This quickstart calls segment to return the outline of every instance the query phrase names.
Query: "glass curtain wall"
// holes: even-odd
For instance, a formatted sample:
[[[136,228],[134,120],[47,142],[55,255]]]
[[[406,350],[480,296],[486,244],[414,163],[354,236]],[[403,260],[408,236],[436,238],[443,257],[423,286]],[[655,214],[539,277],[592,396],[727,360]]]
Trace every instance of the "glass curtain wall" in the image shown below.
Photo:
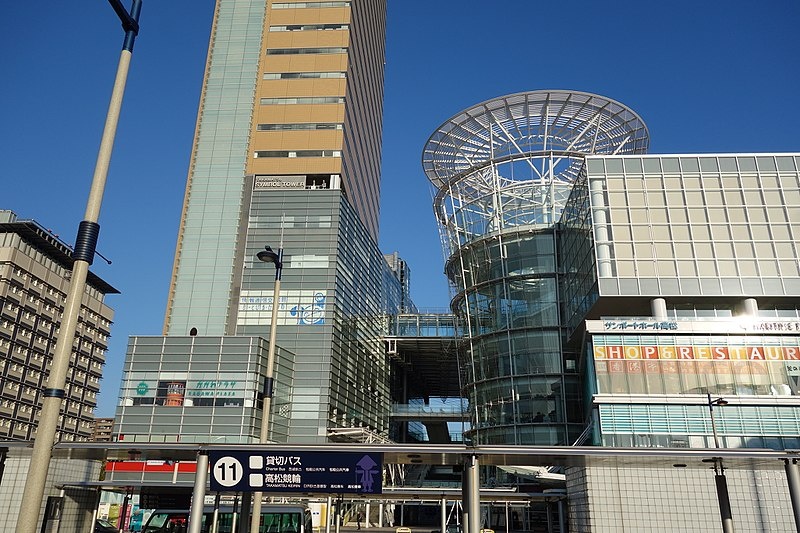
[[[575,356],[563,353],[559,290],[560,274],[556,229],[573,184],[583,169],[585,154],[644,153],[648,146],[648,130],[635,112],[612,100],[586,93],[558,91],[536,91],[496,98],[459,113],[441,125],[428,141],[423,154],[423,166],[436,191],[434,205],[447,257],[446,273],[456,293],[450,305],[466,329],[461,359],[466,366],[472,423],[468,438],[478,444],[524,444],[557,445],[571,444],[584,428]]]

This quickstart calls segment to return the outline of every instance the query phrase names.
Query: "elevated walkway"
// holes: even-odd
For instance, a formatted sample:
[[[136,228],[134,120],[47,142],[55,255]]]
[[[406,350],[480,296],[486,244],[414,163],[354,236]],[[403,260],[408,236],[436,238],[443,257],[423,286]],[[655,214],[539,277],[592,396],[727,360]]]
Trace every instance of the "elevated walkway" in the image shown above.
[[[454,314],[440,313],[419,313],[388,316],[385,338],[386,353],[397,364],[406,368],[409,375],[413,375],[413,380],[408,381],[409,397],[445,397],[454,398],[461,397],[461,391],[464,381],[458,362],[457,347],[463,333]]]
[[[447,422],[458,422],[465,421],[470,418],[465,405],[440,405],[436,406],[408,404],[393,404],[390,415],[394,420],[426,422],[424,421]]]

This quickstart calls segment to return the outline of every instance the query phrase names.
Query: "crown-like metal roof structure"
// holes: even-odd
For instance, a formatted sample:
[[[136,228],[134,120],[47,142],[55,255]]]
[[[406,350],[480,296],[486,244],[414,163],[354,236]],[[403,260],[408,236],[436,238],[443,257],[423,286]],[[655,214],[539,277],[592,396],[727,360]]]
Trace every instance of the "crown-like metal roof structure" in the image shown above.
[[[646,153],[649,146],[649,133],[643,121],[633,110],[614,100],[590,93],[561,90],[540,90],[499,97],[478,104],[452,117],[439,126],[426,143],[422,158],[423,169],[435,188],[434,210],[445,231],[451,235],[443,245],[451,250],[481,236],[512,228],[549,226],[556,223],[588,154],[618,155]]]

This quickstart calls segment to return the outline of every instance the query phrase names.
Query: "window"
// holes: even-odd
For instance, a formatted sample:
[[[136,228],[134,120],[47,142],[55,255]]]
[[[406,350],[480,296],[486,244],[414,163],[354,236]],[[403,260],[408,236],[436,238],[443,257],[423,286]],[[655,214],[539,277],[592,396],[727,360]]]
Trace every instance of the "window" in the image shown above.
[[[337,150],[299,150],[295,151],[255,151],[255,158],[271,158],[278,157],[293,158],[316,157],[341,157],[341,151]]]
[[[350,0],[344,0],[342,1],[332,1],[310,2],[275,3],[271,5],[273,9],[309,8],[343,7],[350,7]]]
[[[296,25],[274,26],[270,26],[269,31],[274,31],[278,32],[287,31],[302,31],[325,30],[346,30],[350,28],[348,24],[339,23],[337,24],[316,24]]]
[[[346,98],[333,96],[334,97],[299,97],[277,98],[260,98],[260,105],[275,105],[298,104],[343,104]]]
[[[262,131],[282,131],[305,130],[342,130],[342,124],[336,123],[298,123],[296,124],[260,124],[257,126],[257,130]]]
[[[347,52],[347,48],[339,47],[320,47],[318,48],[292,48],[270,49],[266,51],[266,55],[289,55],[312,54],[342,54]]]
[[[284,72],[280,73],[263,73],[263,80],[291,79],[341,79],[345,78],[345,72]]]

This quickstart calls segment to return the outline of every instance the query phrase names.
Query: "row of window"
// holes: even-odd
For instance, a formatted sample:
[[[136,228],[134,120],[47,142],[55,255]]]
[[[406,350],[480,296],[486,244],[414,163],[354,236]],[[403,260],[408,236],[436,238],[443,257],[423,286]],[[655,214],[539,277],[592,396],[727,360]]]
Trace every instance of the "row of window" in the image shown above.
[[[97,397],[97,392],[90,389],[78,386],[75,382],[68,384],[68,392],[69,396],[82,396],[85,401],[93,401]],[[37,387],[29,386],[12,381],[6,381],[3,386],[2,390],[12,392],[20,391],[21,386],[24,396],[35,396],[39,391]],[[93,410],[93,406],[87,405],[80,401],[70,401],[70,407],[76,409],[83,405],[85,409]],[[41,374],[34,370],[28,370],[27,373],[35,379]],[[19,370],[26,370],[20,365]],[[94,378],[89,381],[99,381]]]
[[[9,366],[8,364],[6,368],[13,372],[24,372],[32,379],[37,379],[41,373],[33,369],[29,369],[27,365],[22,364],[18,363],[12,363]]]
[[[3,391],[7,390],[10,391],[17,391],[21,389],[21,384],[9,381],[4,384]],[[24,386],[23,390],[23,394],[28,396],[32,396],[37,393],[37,389],[33,387],[28,386]]]
[[[17,336],[21,338],[30,338],[37,342],[43,344],[47,344],[48,338],[40,335],[36,335],[34,332],[20,327],[17,330]],[[11,329],[15,325],[7,320],[3,320],[0,324],[4,329]]]
[[[111,323],[103,317],[91,311],[87,312],[86,308],[81,308],[81,315],[85,316],[88,314],[89,319],[92,320],[93,324],[84,321],[80,321],[77,326],[78,330],[85,328],[90,332],[94,332],[101,339],[106,340],[107,336],[99,330],[94,329],[93,325],[96,324],[109,328]],[[61,308],[50,304],[46,300],[39,298],[34,294],[27,293],[27,300],[34,304],[43,304],[41,308],[48,312],[58,312],[58,318],[63,319],[63,313]],[[0,307],[12,312],[23,306],[9,299],[5,304]],[[37,317],[36,313],[26,309],[22,315],[26,320],[32,320]],[[14,294],[26,295],[26,290],[12,286],[11,292]],[[44,317],[40,316],[40,325],[48,326],[52,323]]]
[[[290,79],[344,79],[347,73],[339,71],[337,72],[291,72],[269,73],[264,73],[262,79],[267,80]]]
[[[272,4],[272,9],[281,9],[304,8],[320,8],[343,7],[350,7],[350,0],[340,0],[338,1],[327,1],[305,2],[275,3]]]
[[[17,353],[23,355],[26,357],[30,356],[33,361],[44,361],[45,357],[44,354],[35,351],[31,352],[27,347],[17,344],[13,350]],[[0,348],[9,348],[12,343],[8,340],[0,340]]]
[[[56,301],[63,302],[67,295],[31,274],[31,280],[30,285],[35,288],[41,288],[47,291],[48,296],[53,296]],[[28,300],[33,303],[43,302],[47,311],[55,310],[55,307],[50,305],[46,300],[39,298],[37,293],[28,291],[23,287],[12,284],[10,290],[14,294],[27,294]],[[110,321],[92,311],[87,312],[87,308],[81,308],[82,315],[88,314],[90,319],[96,321],[105,326],[110,326]],[[23,280],[27,280],[29,275],[25,270],[15,267],[14,274]]]
[[[343,54],[347,52],[347,48],[341,47],[316,47],[314,48],[290,48],[268,49],[266,52],[267,55],[290,55],[313,54]]]
[[[294,25],[285,25],[269,26],[269,32],[299,31],[316,30],[345,30],[349,29],[349,24],[341,23],[334,23],[332,24],[316,24]]]
[[[260,105],[282,105],[301,104],[305,105],[314,104],[344,104],[345,100],[344,96],[324,96],[320,97],[297,97],[275,98],[260,98]]]
[[[9,300],[3,307],[10,312],[14,312],[14,311],[23,306],[15,304],[13,300]],[[26,320],[32,320],[36,317],[35,313],[28,310],[25,310],[22,315]],[[46,304],[45,307],[46,311],[54,311],[56,308],[50,305],[51,304]],[[59,313],[59,317],[63,319],[63,313]],[[43,322],[49,324],[49,321],[42,319]]]
[[[773,172],[777,170],[789,172],[794,172],[796,167],[792,156],[722,156],[694,157],[690,156],[682,157],[650,157],[637,158],[589,158],[587,162],[589,173],[626,174],[680,173],[701,172],[705,173],[732,172]]]
[[[287,151],[277,150],[275,151],[255,151],[255,158],[295,158],[318,157],[341,157],[341,150],[305,150]]]
[[[710,436],[714,430],[707,405],[611,405],[605,404],[599,406],[600,422],[603,433],[637,434],[668,433],[675,435],[685,435]],[[799,434],[800,422],[796,408],[789,406],[731,406],[715,409],[716,428],[721,435],[780,435],[795,436]]]
[[[21,354],[25,358],[30,357],[30,360],[34,362],[41,362],[45,360],[45,354],[30,349],[26,346],[16,344],[14,350],[17,354]],[[102,369],[103,363],[100,359],[90,359],[89,357],[82,355],[78,360],[80,364],[98,370]],[[11,345],[11,341],[4,339],[0,339],[0,348],[9,348]],[[74,352],[71,357],[73,364],[76,359],[75,353]],[[77,377],[82,378],[84,374],[83,372],[79,372]],[[2,368],[4,361],[0,361],[0,368]],[[52,363],[48,363],[50,366]]]
[[[257,129],[259,131],[284,131],[307,130],[342,130],[343,126],[341,123],[296,123],[294,124],[258,124]]]
[[[26,431],[32,427],[28,423],[16,421],[6,418],[0,418],[0,427],[7,427],[9,428],[15,425],[16,429],[22,431]],[[82,420],[79,422],[77,418],[67,417],[67,424],[86,429],[91,428],[91,423]],[[62,418],[59,422],[63,424],[63,415]],[[32,412],[31,408],[26,412]],[[71,438],[66,440],[72,440]]]

